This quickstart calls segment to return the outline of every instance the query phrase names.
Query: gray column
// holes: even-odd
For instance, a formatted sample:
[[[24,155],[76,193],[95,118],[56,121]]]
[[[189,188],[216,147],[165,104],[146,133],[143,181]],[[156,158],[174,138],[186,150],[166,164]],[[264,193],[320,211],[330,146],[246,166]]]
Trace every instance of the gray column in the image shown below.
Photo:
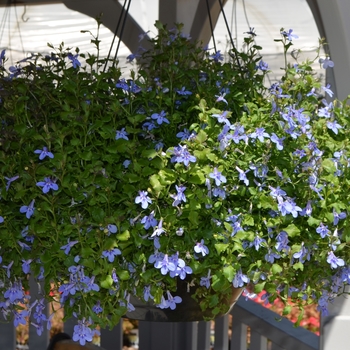
[[[349,334],[350,326],[350,298],[347,296],[341,296],[336,298],[334,302],[329,307],[329,316],[322,318],[321,326],[320,345],[320,350],[324,350],[345,349],[349,347],[349,342],[350,338]],[[350,292],[350,288],[348,286],[347,291]]]

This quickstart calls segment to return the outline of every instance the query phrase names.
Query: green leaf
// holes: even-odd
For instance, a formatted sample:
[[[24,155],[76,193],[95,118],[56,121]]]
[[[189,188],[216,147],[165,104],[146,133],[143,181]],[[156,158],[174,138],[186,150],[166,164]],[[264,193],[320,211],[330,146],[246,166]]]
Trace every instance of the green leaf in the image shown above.
[[[177,179],[176,173],[172,170],[168,169],[161,169],[158,174],[160,183],[164,185],[170,185],[174,183]]]
[[[98,207],[94,207],[92,210],[91,214],[94,221],[99,224],[102,223],[106,215],[103,209]]]
[[[299,236],[300,232],[300,229],[296,226],[294,224],[289,224],[291,225],[287,226],[288,227],[283,230],[286,231],[291,238],[297,236]]]
[[[206,160],[207,158],[208,150],[206,149],[204,150],[195,150],[193,153],[195,157],[199,160]]]
[[[321,221],[321,220],[316,219],[310,216],[308,219],[308,221],[307,221],[309,226],[319,227],[318,226],[320,225]]]
[[[254,219],[253,217],[249,215],[245,215],[244,217],[243,224],[246,225],[250,226],[254,226]]]
[[[283,314],[282,312],[283,315],[288,315],[290,314],[292,310],[292,306],[290,305],[286,305],[283,310]]]
[[[156,193],[160,193],[161,191],[164,187],[159,181],[158,179],[158,175],[152,175],[150,178],[150,183],[151,187],[155,190]]]
[[[201,129],[198,133],[196,137],[196,141],[198,141],[200,143],[204,143],[207,139],[208,135],[207,134],[204,130]]]
[[[81,158],[82,159],[86,161],[88,161],[92,159],[92,153],[91,151],[87,151],[87,152],[80,153],[79,155]]]
[[[225,251],[226,251],[226,250],[229,246],[229,244],[220,243],[216,243],[218,244],[215,244],[215,247],[218,254],[220,254]]]
[[[146,159],[150,160],[156,157],[157,155],[158,157],[158,152],[156,150],[152,149],[147,149],[142,151],[142,157],[146,158]]]
[[[93,256],[94,252],[94,250],[92,248],[88,247],[83,247],[81,250],[81,254],[82,258],[88,258],[92,256]]]
[[[271,269],[274,275],[275,274],[280,274],[282,271],[283,270],[281,266],[277,264],[273,264]]]
[[[263,291],[265,286],[265,282],[264,282],[254,285],[254,291],[255,293],[259,293]]]
[[[76,138],[75,139],[71,139],[70,144],[73,146],[77,146],[81,144],[81,140]]]
[[[216,294],[214,294],[210,297],[209,302],[209,307],[212,308],[213,308],[218,305],[219,301],[219,296]]]
[[[199,223],[198,218],[198,212],[196,211],[191,210],[188,217],[190,222],[195,226],[198,226]]]
[[[302,271],[304,270],[304,265],[300,262],[293,264],[293,268],[294,270],[298,270],[298,269]]]
[[[206,178],[205,177],[205,176],[201,171],[197,171],[197,172],[191,175],[188,180],[190,183],[197,184],[201,184],[205,183]]]
[[[222,275],[218,277],[215,275],[214,274],[212,281],[212,287],[215,291],[219,291],[223,290],[226,285],[227,281],[225,278],[225,276],[222,276]]]
[[[225,266],[223,269],[223,273],[226,278],[227,278],[229,282],[232,282],[235,274],[236,272],[234,268],[232,267],[234,266]]]
[[[123,270],[119,272],[118,273],[118,277],[121,279],[119,280],[125,281],[130,279],[130,274],[128,270]]]
[[[101,287],[106,289],[110,289],[110,288],[113,284],[113,280],[111,276],[112,275],[107,275],[105,279],[100,282]]]
[[[322,166],[328,173],[333,174],[337,170],[335,165],[333,161],[329,159],[324,159],[322,162]]]
[[[218,160],[218,158],[214,153],[210,152],[206,154],[206,157],[213,162],[215,162],[215,164]]]
[[[116,235],[116,238],[120,241],[125,241],[129,240],[130,236],[130,232],[127,230],[122,233]]]

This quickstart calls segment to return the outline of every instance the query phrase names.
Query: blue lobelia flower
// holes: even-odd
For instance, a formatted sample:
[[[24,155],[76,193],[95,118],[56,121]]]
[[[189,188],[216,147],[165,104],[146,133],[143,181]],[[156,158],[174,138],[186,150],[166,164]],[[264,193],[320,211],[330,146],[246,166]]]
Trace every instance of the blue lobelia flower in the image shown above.
[[[121,255],[121,251],[120,250],[116,248],[111,248],[113,249],[105,250],[102,253],[102,257],[107,257],[109,262],[113,262],[115,258],[115,256],[120,255]]]
[[[250,138],[254,139],[258,138],[260,142],[264,142],[264,138],[270,138],[270,136],[269,134],[265,132],[265,128],[256,128],[255,132],[254,132],[250,134]]]
[[[13,322],[15,327],[17,327],[21,324],[25,325],[27,324],[26,317],[30,316],[29,315],[29,311],[27,310],[23,310],[20,312],[14,310],[13,312],[14,316]]]
[[[150,202],[151,205],[152,201],[148,196],[148,192],[146,191],[139,191],[139,197],[138,195],[135,199],[135,203],[137,204],[141,203],[141,207],[144,209],[146,209],[148,206]]]
[[[294,34],[293,33],[293,29],[289,29],[289,31],[288,32],[284,31],[281,32],[282,35],[286,37],[289,41],[292,41],[294,37],[296,40],[298,37],[298,35]]]
[[[166,275],[167,273],[171,271],[175,271],[176,267],[174,263],[168,259],[168,254],[165,254],[162,260],[157,260],[154,265],[155,268],[160,269],[162,275]]]
[[[198,254],[202,254],[203,258],[204,256],[209,254],[209,250],[207,246],[204,245],[204,241],[202,238],[201,242],[197,242],[194,248],[194,251]]]
[[[345,212],[341,212],[338,214],[336,210],[333,207],[333,224],[336,225],[337,225],[340,219],[345,219],[347,215],[346,214]]]
[[[345,264],[344,260],[340,258],[338,258],[334,255],[333,251],[330,251],[328,254],[327,261],[331,266],[332,269],[334,269],[340,266],[344,266]]]
[[[158,224],[158,226],[156,226],[156,228],[152,234],[151,237],[155,237],[160,236],[163,232],[164,234],[165,230],[162,226],[163,222],[163,219],[161,219]]]
[[[94,333],[93,332],[85,323],[85,319],[83,320],[78,322],[78,325],[75,325],[72,339],[77,342],[78,340],[80,344],[80,345],[84,346],[86,343],[86,341],[91,342],[93,338]]]
[[[74,69],[79,68],[77,67],[81,66],[81,64],[79,60],[78,59],[79,55],[78,54],[74,55],[72,53],[68,53],[68,56],[67,56],[71,61],[73,65],[73,66]]]
[[[30,218],[34,213],[35,207],[34,209],[34,204],[35,200],[34,199],[30,202],[29,206],[23,206],[20,208],[20,212],[22,213],[26,213],[26,215],[27,219],[31,219]]]
[[[276,148],[279,150],[283,150],[283,142],[285,138],[285,137],[280,138],[274,133],[272,133],[270,138],[272,142],[276,144]]]
[[[269,69],[267,68],[269,68],[267,63],[261,60],[260,59],[258,66],[257,64],[256,69],[260,69],[261,71],[265,71]]]
[[[332,85],[328,84],[325,86],[321,88],[331,97],[332,97],[334,93],[330,88],[331,86]]]
[[[209,56],[212,59],[216,62],[222,61],[224,60],[224,56],[222,55],[220,50],[217,51],[217,52]]]
[[[30,271],[30,264],[33,260],[34,259],[30,259],[26,260],[22,259],[22,271],[26,274],[28,274]]]
[[[257,252],[263,245],[263,243],[266,243],[266,240],[262,238],[257,235],[256,236],[253,241],[253,242],[250,243],[249,247],[250,247],[254,246]]]
[[[211,274],[211,270],[209,269],[207,276],[203,277],[201,277],[200,282],[200,286],[204,286],[208,289],[210,288],[211,282],[210,284],[210,279],[212,278]]]
[[[185,89],[187,88],[183,87],[180,89],[176,89],[176,92],[180,95],[186,96],[188,95],[192,95],[192,92]]]
[[[288,245],[289,241],[287,232],[283,231],[282,231],[277,235],[276,240],[277,242],[275,246],[276,250],[280,252],[283,251],[286,253],[288,253],[290,249],[290,248]]]
[[[70,238],[68,238],[68,243],[65,245],[60,247],[61,250],[64,250],[64,252],[67,256],[68,255],[71,249],[74,245],[78,243],[78,241],[70,241]]]
[[[173,297],[169,291],[167,291],[168,300],[167,301],[168,307],[172,310],[174,310],[176,308],[176,304],[182,302],[182,298],[178,296]]]
[[[157,226],[158,221],[154,218],[154,211],[152,211],[149,216],[144,216],[141,221],[142,224],[144,224],[144,227],[147,231],[150,227],[154,227]]]
[[[7,181],[6,187],[6,191],[8,191],[10,187],[11,183],[19,178],[19,175],[17,175],[10,178],[6,177],[5,178]]]
[[[319,235],[320,233],[321,238],[325,238],[325,237],[330,235],[330,230],[329,230],[327,225],[325,225],[321,222],[319,226],[316,229],[316,231]]]
[[[143,297],[144,295],[144,299],[146,302],[150,299],[148,298],[154,299],[153,295],[151,293],[151,287],[148,285],[144,287],[144,292]]]
[[[222,183],[226,183],[226,181],[227,181],[225,176],[223,176],[221,172],[216,169],[218,168],[215,167],[212,173],[209,174],[209,177],[215,180],[215,182],[216,186],[220,186]]]
[[[321,58],[319,59],[319,63],[323,65],[321,66],[325,69],[329,68],[333,68],[334,66],[334,62],[329,59],[331,58],[327,57],[325,59]]]
[[[178,206],[182,202],[186,202],[186,197],[184,193],[184,192],[186,189],[186,187],[182,185],[179,186],[175,185],[177,192],[177,194],[173,194],[169,195],[174,199],[174,202],[171,204],[174,206]]]
[[[250,279],[245,275],[242,273],[241,269],[237,271],[235,276],[232,282],[233,286],[233,287],[238,288],[243,287],[243,285],[249,283]]]
[[[58,185],[50,178],[45,176],[44,181],[37,182],[36,186],[42,187],[42,190],[44,194],[48,193],[51,189],[57,191],[58,189]]]
[[[196,162],[196,157],[190,154],[188,151],[186,146],[183,146],[179,145],[178,147],[174,147],[174,149],[173,150],[169,150],[169,152],[173,154],[173,158],[172,156],[171,161],[173,164],[174,162],[179,163],[184,163],[185,166],[188,166],[190,162]]]
[[[270,249],[268,249],[268,252],[265,256],[265,260],[270,263],[274,263],[275,258],[276,259],[279,259],[280,257],[280,255],[274,252]]]
[[[156,120],[157,124],[160,125],[164,123],[170,124],[168,123],[170,123],[168,119],[164,116],[166,116],[166,112],[163,110],[159,113],[155,113],[151,115],[151,118],[155,120]]]
[[[302,243],[301,249],[297,252],[293,254],[293,258],[298,259],[299,259],[300,262],[303,263],[307,260],[310,261],[310,252],[308,248],[306,248]]]
[[[331,130],[336,134],[338,134],[338,129],[342,128],[342,126],[341,125],[337,123],[337,121],[333,120],[335,121],[328,121],[327,124],[327,128]]]
[[[92,311],[97,314],[98,314],[103,312],[103,309],[100,304],[100,301],[96,301],[98,302],[92,307]]]
[[[54,156],[52,152],[48,151],[48,148],[44,146],[42,150],[38,149],[34,151],[35,154],[39,154],[39,159],[42,160],[46,157],[53,158],[54,158]]]
[[[249,184],[249,180],[246,175],[250,170],[244,171],[237,166],[236,165],[236,169],[239,173],[239,180],[244,182],[247,187]]]
[[[122,130],[118,130],[117,129],[115,138],[116,140],[120,139],[129,140],[128,135],[128,134],[125,130],[125,128],[120,129]]]

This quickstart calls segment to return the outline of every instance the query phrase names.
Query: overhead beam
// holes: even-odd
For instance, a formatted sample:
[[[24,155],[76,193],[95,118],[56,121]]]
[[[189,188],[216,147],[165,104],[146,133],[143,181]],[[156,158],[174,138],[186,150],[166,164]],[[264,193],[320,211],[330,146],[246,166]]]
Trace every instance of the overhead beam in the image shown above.
[[[61,0],[67,8],[80,12],[93,18],[98,18],[101,14],[103,15],[101,19],[104,26],[110,29],[114,33],[116,29],[119,18],[123,10],[123,6],[116,0]],[[126,20],[122,38],[123,43],[129,48],[132,53],[135,53],[139,47],[139,35],[144,33],[144,31],[138,23],[133,18],[129,13]],[[143,43],[144,48],[147,48],[147,39]],[[120,24],[118,35],[119,35],[121,28]]]
[[[346,0],[306,0],[313,14],[321,36],[325,38],[327,44],[325,48],[326,53],[330,55],[331,59],[335,62],[334,68],[326,70],[326,81],[331,84],[333,90],[338,99],[343,100],[350,94],[350,71],[349,67],[350,63],[350,23],[348,19],[348,15],[350,12],[350,1]]]

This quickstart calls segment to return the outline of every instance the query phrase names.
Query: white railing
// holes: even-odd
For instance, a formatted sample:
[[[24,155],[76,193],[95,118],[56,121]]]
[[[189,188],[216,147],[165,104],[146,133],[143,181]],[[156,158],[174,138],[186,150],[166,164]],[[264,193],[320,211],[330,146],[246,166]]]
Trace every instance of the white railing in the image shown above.
[[[217,319],[213,328],[211,322],[162,323],[158,322],[139,322],[137,347],[141,350],[235,350],[319,350],[319,337],[312,333],[300,327],[294,327],[292,323],[286,319],[281,319],[273,312],[254,302],[241,297],[231,312],[232,319],[229,323],[230,315]],[[122,323],[112,330],[101,330],[101,346],[107,350],[122,350],[123,344]],[[15,328],[10,324],[0,323],[0,350],[16,350],[16,340]],[[21,346],[17,347],[18,350],[45,350],[48,343],[48,332],[38,337],[35,330],[32,326],[29,336],[29,346],[25,347]],[[74,326],[74,322],[66,322],[65,331],[71,335]]]

